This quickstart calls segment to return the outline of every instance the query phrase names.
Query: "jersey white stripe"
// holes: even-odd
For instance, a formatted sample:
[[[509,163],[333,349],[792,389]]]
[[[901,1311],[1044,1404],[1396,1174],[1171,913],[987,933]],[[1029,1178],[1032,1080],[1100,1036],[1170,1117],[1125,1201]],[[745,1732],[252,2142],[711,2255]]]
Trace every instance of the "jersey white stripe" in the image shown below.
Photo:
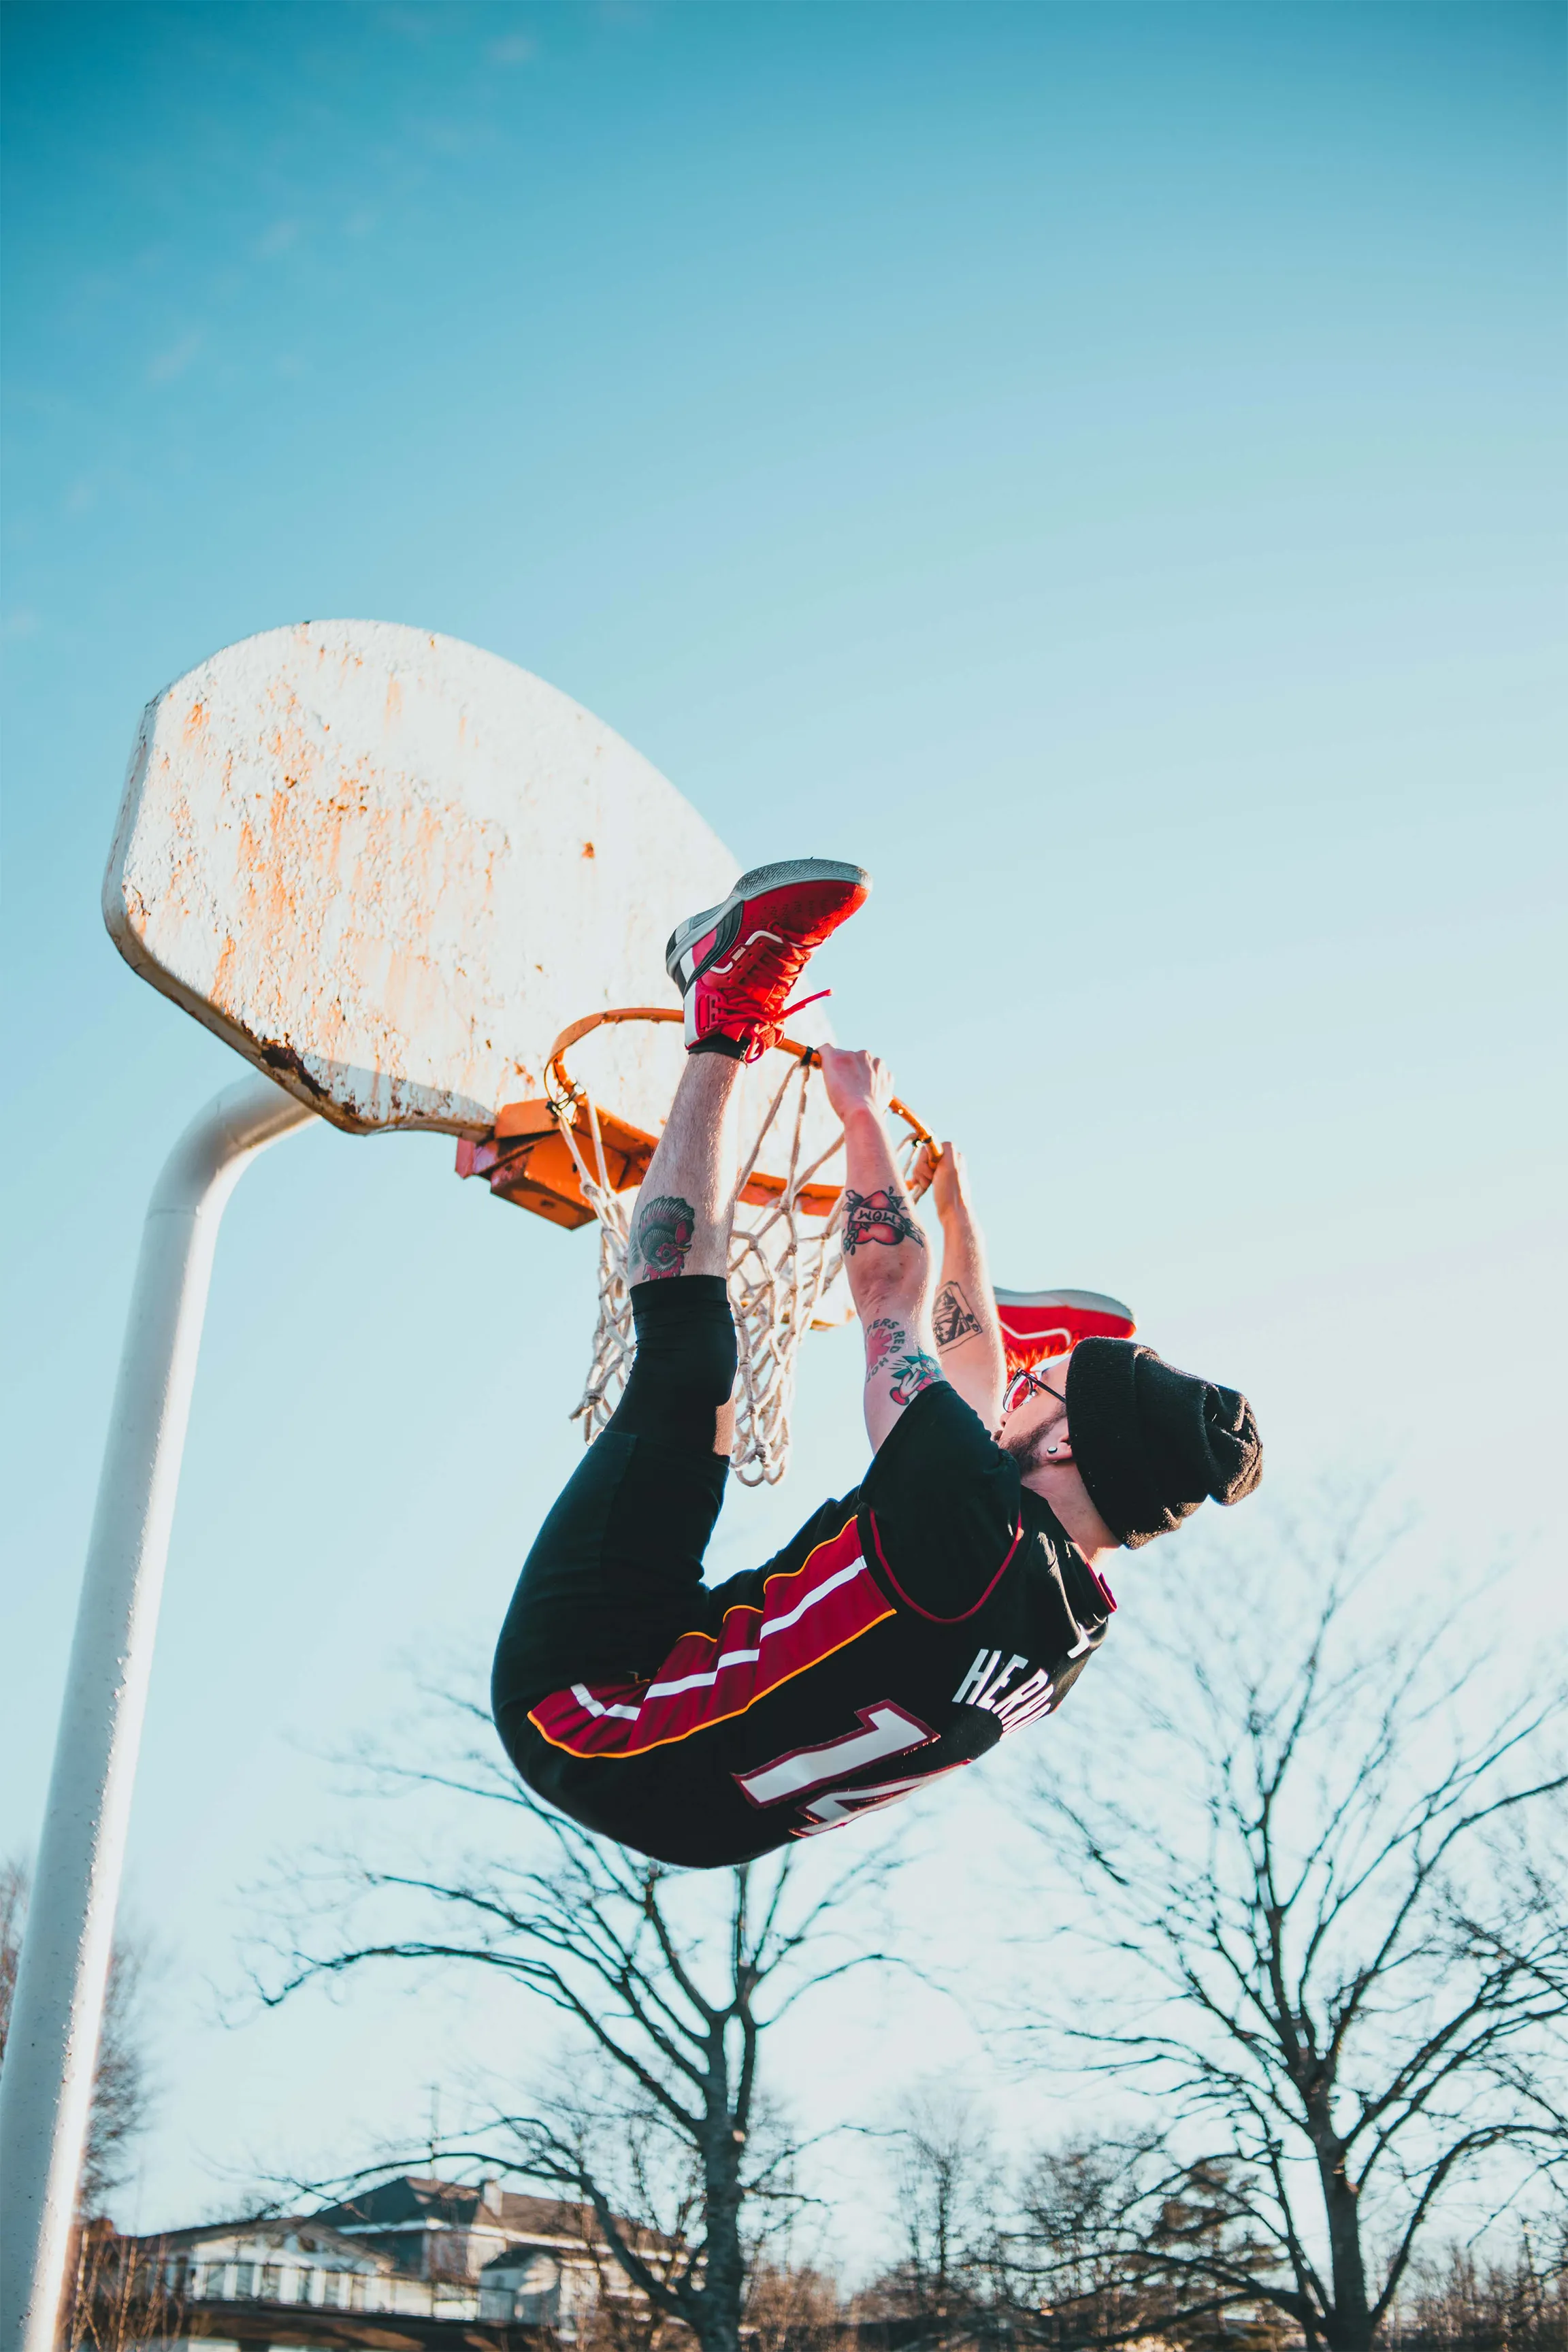
[[[584,1685],[579,1684],[572,1686],[573,1695],[585,1709],[593,1715],[618,1717],[635,1722],[638,1719],[639,1709],[618,1704],[605,1705],[596,1700]]]
[[[930,1738],[930,1730],[890,1703],[882,1703],[867,1711],[860,1730],[784,1758],[744,1775],[734,1776],[743,1791],[759,1806],[768,1806],[873,1762],[902,1753]]]
[[[865,1564],[858,1555],[855,1560],[823,1581],[803,1598],[793,1610],[779,1617],[767,1619],[760,1629],[759,1640],[793,1625],[817,1601],[860,1574]]]
[[[760,1647],[726,1651],[711,1668],[675,1679],[649,1684],[643,1696],[643,1701],[681,1694],[695,1689],[714,1686],[720,1673],[735,1664],[759,1662]],[[860,1575],[864,1563],[860,1556],[815,1586],[785,1614],[763,1621],[757,1637],[759,1643],[769,1634],[793,1627],[816,1603]],[[593,1715],[616,1717],[635,1722],[639,1719],[641,1707],[615,1704],[606,1706],[595,1700],[586,1687],[579,1684],[572,1686],[573,1696]]]
[[[864,1563],[858,1558],[809,1591],[793,1609],[780,1617],[765,1620],[758,1634],[759,1643],[769,1634],[795,1624],[813,1605],[858,1575]],[[725,1652],[712,1668],[671,1681],[650,1684],[645,1698],[668,1696],[714,1685],[721,1671],[736,1664],[758,1662],[760,1647]]]
[[[644,1696],[647,1698],[677,1694],[691,1689],[714,1685],[720,1671],[734,1664],[757,1662],[760,1651],[753,1648],[726,1653],[718,1660],[714,1668],[667,1682],[650,1684]]]

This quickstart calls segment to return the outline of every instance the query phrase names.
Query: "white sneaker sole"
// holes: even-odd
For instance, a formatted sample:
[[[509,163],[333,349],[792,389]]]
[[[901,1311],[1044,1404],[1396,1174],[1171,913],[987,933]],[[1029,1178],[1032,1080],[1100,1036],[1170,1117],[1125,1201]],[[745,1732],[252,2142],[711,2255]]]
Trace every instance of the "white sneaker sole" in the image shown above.
[[[685,996],[697,973],[681,969],[681,960],[690,947],[751,899],[793,883],[817,880],[860,884],[868,891],[871,886],[869,874],[854,864],[823,859],[806,858],[773,863],[742,875],[725,901],[698,913],[677,926],[667,945],[666,966]]]

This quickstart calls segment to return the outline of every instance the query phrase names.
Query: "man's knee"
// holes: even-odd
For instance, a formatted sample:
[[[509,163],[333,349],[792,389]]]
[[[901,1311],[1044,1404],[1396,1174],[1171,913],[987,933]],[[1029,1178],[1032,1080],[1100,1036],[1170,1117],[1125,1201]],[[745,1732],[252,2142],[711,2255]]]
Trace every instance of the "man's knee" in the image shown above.
[[[652,1281],[635,1286],[630,1292],[638,1347],[626,1390],[613,1423],[627,1433],[714,1450],[719,1423],[733,1390],[738,1360],[735,1332],[725,1282],[715,1275]]]

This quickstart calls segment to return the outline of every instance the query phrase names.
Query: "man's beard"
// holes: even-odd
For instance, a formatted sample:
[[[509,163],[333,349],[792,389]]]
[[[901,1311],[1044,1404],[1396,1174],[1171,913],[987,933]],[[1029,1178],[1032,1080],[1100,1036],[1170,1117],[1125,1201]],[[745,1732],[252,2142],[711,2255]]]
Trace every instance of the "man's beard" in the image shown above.
[[[1005,1427],[996,1441],[1016,1463],[1021,1476],[1026,1477],[1046,1465],[1048,1445],[1058,1443],[1063,1417],[1059,1415],[1026,1432],[1015,1432],[1009,1427]]]

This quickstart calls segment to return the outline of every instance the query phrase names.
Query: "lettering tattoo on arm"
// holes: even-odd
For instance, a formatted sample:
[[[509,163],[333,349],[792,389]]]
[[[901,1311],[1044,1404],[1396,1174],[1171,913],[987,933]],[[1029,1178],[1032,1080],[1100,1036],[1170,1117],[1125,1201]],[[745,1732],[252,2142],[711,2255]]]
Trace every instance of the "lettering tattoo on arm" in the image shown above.
[[[691,1203],[678,1196],[658,1196],[643,1203],[637,1211],[630,1248],[631,1269],[635,1276],[640,1265],[642,1279],[671,1278],[681,1275],[694,1238],[696,1218]]]
[[[889,1188],[864,1196],[847,1188],[844,1195],[843,1247],[846,1256],[853,1256],[858,1249],[868,1243],[893,1248],[909,1239],[922,1252],[926,1246],[924,1234],[910,1214],[906,1202],[896,1189]]]
[[[942,1377],[939,1365],[929,1353],[911,1345],[906,1327],[896,1318],[879,1318],[867,1328],[867,1380],[884,1370],[888,1372],[893,1402],[900,1405],[908,1405],[922,1390]]]
[[[907,1346],[907,1334],[902,1324],[895,1318],[879,1318],[868,1327],[866,1337],[868,1379],[878,1370],[896,1349]]]
[[[955,1282],[947,1282],[937,1292],[933,1311],[934,1332],[939,1350],[945,1351],[983,1332],[983,1326],[961,1286]]]

